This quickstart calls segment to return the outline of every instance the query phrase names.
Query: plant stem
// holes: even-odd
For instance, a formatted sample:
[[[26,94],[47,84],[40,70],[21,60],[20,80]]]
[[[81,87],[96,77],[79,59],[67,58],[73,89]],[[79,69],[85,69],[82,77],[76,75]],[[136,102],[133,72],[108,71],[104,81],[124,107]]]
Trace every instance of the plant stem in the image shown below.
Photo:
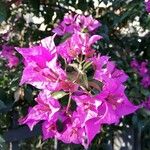
[[[80,74],[79,71],[75,80],[72,82],[75,83],[79,78]]]
[[[69,97],[67,106],[66,110],[66,114],[68,112],[71,102],[71,94],[73,93],[69,93]]]

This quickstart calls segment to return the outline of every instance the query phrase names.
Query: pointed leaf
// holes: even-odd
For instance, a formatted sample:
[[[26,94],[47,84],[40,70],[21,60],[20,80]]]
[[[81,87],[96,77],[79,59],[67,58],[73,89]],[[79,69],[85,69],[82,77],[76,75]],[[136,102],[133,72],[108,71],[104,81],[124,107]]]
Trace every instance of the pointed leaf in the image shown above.
[[[7,108],[6,107],[6,106],[3,101],[0,100],[0,110]]]
[[[81,77],[83,78],[83,82],[86,88],[88,88],[89,87],[88,83],[88,79],[86,74],[85,74]]]
[[[68,94],[69,93],[67,93],[63,91],[60,91],[52,93],[52,97],[56,99],[59,99],[63,97]]]
[[[0,23],[6,20],[7,18],[7,11],[6,4],[4,2],[0,2]]]
[[[85,62],[83,66],[84,70],[85,70],[91,66],[93,62]]]

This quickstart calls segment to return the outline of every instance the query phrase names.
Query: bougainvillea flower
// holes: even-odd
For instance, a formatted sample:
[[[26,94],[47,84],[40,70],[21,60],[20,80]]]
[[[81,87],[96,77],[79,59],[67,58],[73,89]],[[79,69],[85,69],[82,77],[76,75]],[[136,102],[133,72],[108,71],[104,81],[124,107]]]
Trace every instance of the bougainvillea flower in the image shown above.
[[[25,61],[25,69],[24,69],[20,85],[25,83],[30,84],[40,89],[42,89],[48,86],[50,90],[53,89],[57,90],[59,80],[64,80],[66,79],[66,75],[59,65],[58,67],[56,60],[57,60],[57,56],[54,52],[54,54],[51,54],[51,50],[50,52],[49,49],[47,49],[41,46],[34,46],[36,47],[26,48],[17,48],[17,51],[24,57]]]
[[[106,101],[109,108],[107,108],[112,110],[110,111],[114,111],[114,112],[118,118],[121,118],[122,116],[130,114],[136,111],[139,107],[132,104],[127,98],[124,92],[125,88],[123,85],[121,85],[115,81],[113,80],[109,80],[109,82],[107,82],[103,88],[102,92],[100,93],[98,97],[101,99],[104,99]]]
[[[79,32],[74,34],[63,43],[62,43],[57,47],[57,51],[61,56],[69,61],[73,59],[79,55],[81,54],[86,56],[90,56],[94,54],[95,50],[92,49],[92,45],[99,40],[103,38],[102,37],[98,35],[94,35],[90,37],[88,36],[90,35],[83,33],[79,33]]]
[[[43,125],[42,123],[42,127],[43,139],[45,140],[49,138],[52,138],[57,137],[57,138],[61,135],[57,130],[57,126],[56,121],[57,121],[55,117],[54,119],[53,119],[49,121],[44,121]]]
[[[51,138],[54,137],[58,139],[60,139],[62,137],[62,133],[66,131],[67,129],[68,124],[72,123],[71,122],[71,116],[72,118],[71,114],[73,113],[69,110],[69,112],[66,112],[66,108],[64,107],[63,107],[58,111],[60,112],[57,112],[51,120],[48,120],[44,122],[42,127],[43,135],[43,139]]]
[[[131,67],[137,70],[137,69],[139,66],[139,64],[137,60],[135,59],[133,59],[130,64]]]
[[[118,81],[116,82],[120,82],[122,83],[126,81],[128,77],[124,72],[124,71],[117,69],[115,64],[111,61],[109,61],[109,57],[105,56],[102,56],[98,55],[91,59],[95,68],[94,80],[95,79],[99,81],[106,81],[112,78],[116,80]]]
[[[20,119],[20,124],[26,124],[30,127],[31,131],[36,123],[37,124],[40,121],[44,120],[48,120],[49,121],[55,118],[56,113],[59,111],[60,107],[60,106],[59,102],[55,99],[51,97],[50,96],[45,94],[46,93],[41,92],[35,100],[37,103],[34,107],[29,109],[28,114],[25,118]]]
[[[150,110],[150,95],[145,102],[142,103],[144,104],[142,104],[146,109]]]
[[[106,100],[104,100],[103,99],[103,97],[102,97],[98,95],[97,94],[97,98],[102,100],[103,100],[102,104],[98,109],[98,115],[96,125],[97,123],[101,125],[106,124],[118,124],[119,122],[119,118],[115,113],[112,108],[112,106],[108,104]]]
[[[82,129],[81,124],[78,118],[73,119],[75,120],[72,119],[72,123],[67,123],[66,126],[66,130],[63,132],[62,132],[61,136],[57,139],[59,139],[64,142],[67,143],[73,143],[77,144],[81,143],[82,139],[84,138],[83,134],[85,133],[83,127]]]
[[[77,117],[80,115],[73,115],[72,119],[71,117],[71,122],[70,122],[66,124],[66,128],[63,132],[62,131],[60,136],[58,135],[57,135],[59,140],[60,140],[66,143],[70,143],[79,144],[81,143],[84,147],[86,149],[87,149],[89,145],[95,136],[96,134],[100,132],[100,124],[96,123],[97,121],[97,119],[96,118],[92,119],[89,120],[84,123],[80,120],[81,119]]]
[[[150,74],[146,75],[142,78],[141,83],[143,86],[143,87],[147,88],[150,87],[150,75],[148,75]]]
[[[87,149],[89,145],[92,141],[96,135],[97,134],[100,132],[101,126],[101,122],[98,122],[98,118],[95,118],[91,119],[87,121],[86,121],[85,125],[85,129],[87,138],[87,142],[86,143],[84,142],[83,144],[86,149]]]
[[[88,56],[93,56],[93,55],[95,51],[96,50],[92,49],[92,45],[99,40],[103,39],[102,38],[102,36],[98,35],[94,35],[90,37],[85,34],[81,34],[81,37],[83,38],[80,39],[83,44],[81,48],[82,48],[82,51],[83,55]],[[91,51],[93,52],[90,52]]]
[[[68,33],[71,33],[72,34],[76,32],[76,31],[83,32],[88,32],[88,31],[90,32],[94,30],[100,26],[101,26],[101,24],[91,16],[78,15],[74,15],[74,16],[71,14],[66,14],[62,22],[54,29],[53,28],[53,32],[59,35],[64,35]]]
[[[61,81],[59,84],[59,88],[63,90],[68,92],[68,91],[73,93],[74,92],[78,90],[79,85],[75,83],[72,83],[74,82],[67,80],[63,80],[65,81]]]
[[[149,14],[150,12],[150,0],[145,0],[146,10]]]
[[[62,43],[57,47],[57,51],[61,56],[69,61],[79,55],[81,52],[80,46],[81,46],[80,38],[79,34],[75,34],[70,38],[66,40],[66,41]]]
[[[82,110],[81,106],[78,107],[80,108],[75,111],[74,112],[71,118],[71,122],[73,123],[72,126],[73,130],[72,132],[76,135],[74,136],[78,136],[77,138],[78,142],[82,144],[83,145],[85,149],[87,149],[89,145],[97,133],[98,134],[100,132],[101,124],[97,115],[95,115],[96,113],[92,113],[94,114],[94,116],[89,117],[89,120],[88,118],[87,120],[88,116],[89,115],[85,113],[88,111],[88,107],[85,106]],[[98,107],[99,105],[98,103],[98,105],[96,104]],[[94,106],[94,105],[92,106],[93,108]],[[83,97],[85,96],[84,94]],[[83,112],[84,110],[84,114]],[[90,112],[89,110],[88,114],[89,112]]]
[[[95,97],[92,97],[88,95],[82,94],[84,95],[78,96],[74,96],[72,97],[73,99],[76,103],[78,107],[77,110],[78,111],[79,111],[81,115],[82,113],[80,120],[84,121],[85,122],[90,119],[97,117],[98,113],[98,108],[102,103],[103,102],[99,100],[94,98]]]
[[[145,62],[141,62],[139,69],[138,67],[139,71],[140,76],[145,76],[148,72],[148,62],[146,60]]]
[[[53,36],[50,36],[45,38],[41,40],[41,46],[49,50],[51,53],[52,54],[56,53],[56,47],[54,41],[54,39],[56,35],[55,33]]]
[[[72,14],[66,14],[64,17],[63,21],[60,23],[59,24],[56,28],[52,29],[54,30],[52,31],[58,35],[64,35],[68,33],[72,33],[71,34],[75,31],[76,27],[75,23],[74,23],[76,18],[76,14],[74,17]]]
[[[148,66],[149,66],[149,62],[147,60],[140,62],[138,62],[138,61],[134,59],[134,60],[131,61],[131,65],[132,69],[134,69],[136,72],[141,78],[141,84],[142,84],[144,88],[149,88],[150,86],[150,70]]]
[[[8,62],[7,66],[10,68],[15,67],[18,65],[19,61],[18,56],[17,58],[16,53],[14,47],[12,46],[3,45],[2,48],[2,52],[0,53],[0,57],[1,57],[7,60]]]
[[[44,47],[40,46],[33,46],[35,47],[25,48],[16,48],[17,51],[22,55],[25,60],[25,65],[31,62],[34,62],[42,68],[47,65],[45,64],[51,60],[53,60],[53,65],[56,66],[56,64],[57,56],[53,54],[52,54],[50,50]]]
[[[78,15],[76,18],[76,22],[78,30],[82,30],[80,31],[84,30],[83,31],[87,29],[89,32],[92,31],[101,26],[100,22],[96,20],[90,15],[91,16]]]

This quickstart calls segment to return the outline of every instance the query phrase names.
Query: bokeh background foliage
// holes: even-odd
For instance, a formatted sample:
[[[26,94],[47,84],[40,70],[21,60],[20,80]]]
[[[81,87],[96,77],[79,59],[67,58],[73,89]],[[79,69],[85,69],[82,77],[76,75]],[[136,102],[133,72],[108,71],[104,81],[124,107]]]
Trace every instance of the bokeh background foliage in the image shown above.
[[[102,23],[102,26],[97,31],[97,33],[103,36],[103,40],[98,43],[95,47],[100,53],[109,55],[117,64],[121,68],[129,75],[126,92],[130,100],[136,104],[140,104],[146,97],[150,95],[150,89],[143,88],[140,83],[140,79],[134,71],[130,67],[130,61],[134,58],[141,60],[150,60],[150,15],[146,12],[144,2],[143,0],[0,0],[0,45],[6,44],[15,46],[24,47],[36,43],[43,38],[52,34],[51,29],[63,18],[65,13],[70,12],[82,13],[87,15],[90,14]],[[22,68],[22,63],[15,69],[9,69],[4,65],[7,63],[0,59],[0,149],[7,149],[8,145],[5,141],[3,135],[8,129],[19,128],[17,124],[14,123],[15,119],[17,120],[22,114],[26,114],[28,107],[34,105],[34,101],[33,100],[37,91],[32,87],[28,85],[20,87],[19,84]],[[150,112],[144,109],[142,109],[134,114],[122,119],[120,124],[117,126],[110,126],[104,127],[101,133],[97,135],[89,149],[108,149],[113,147],[109,143],[114,137],[116,131],[121,131],[126,130],[127,127],[132,128],[136,131],[140,131],[140,145],[143,150],[150,150]],[[43,149],[41,150],[53,149],[54,145],[54,140],[42,141],[41,136],[36,137],[21,141],[20,145],[21,149]],[[61,145],[61,149],[83,149],[83,147],[72,145],[66,145],[62,143],[58,143]]]

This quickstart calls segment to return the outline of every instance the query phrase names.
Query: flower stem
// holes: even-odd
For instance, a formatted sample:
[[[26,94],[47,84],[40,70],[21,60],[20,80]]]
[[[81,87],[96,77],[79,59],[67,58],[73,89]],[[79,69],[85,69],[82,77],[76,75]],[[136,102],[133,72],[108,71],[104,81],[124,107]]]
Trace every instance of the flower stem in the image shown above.
[[[78,82],[79,76],[80,78],[80,73],[78,71],[78,73],[75,80],[73,82],[74,84],[77,80]]]
[[[67,114],[71,103],[71,94],[73,93],[69,93],[69,97],[67,106],[66,111]]]

